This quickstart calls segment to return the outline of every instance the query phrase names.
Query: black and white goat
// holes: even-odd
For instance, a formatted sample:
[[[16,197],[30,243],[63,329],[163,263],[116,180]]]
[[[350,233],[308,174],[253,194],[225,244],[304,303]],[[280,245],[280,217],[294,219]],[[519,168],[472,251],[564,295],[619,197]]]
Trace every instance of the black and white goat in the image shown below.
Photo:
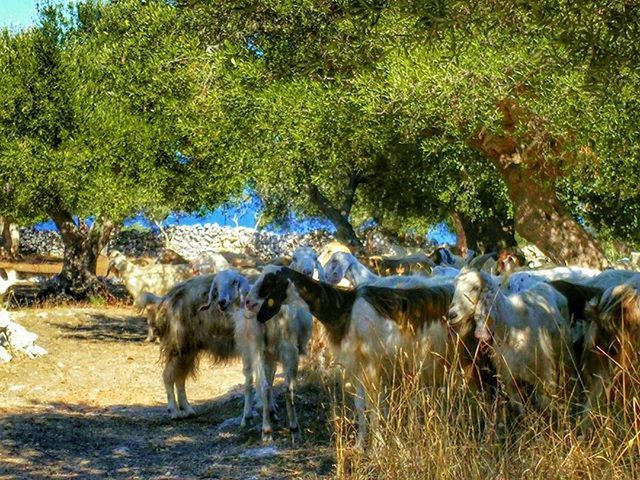
[[[306,306],[290,305],[284,308],[273,321],[265,325],[257,323],[254,316],[246,315],[244,309],[234,307],[233,316],[235,328],[235,341],[243,362],[243,371],[245,379],[244,404],[241,424],[242,428],[253,418],[253,400],[254,380],[257,384],[262,402],[262,438],[264,442],[272,442],[272,433],[271,412],[275,410],[275,402],[273,396],[273,384],[278,362],[282,365],[284,373],[285,396],[288,424],[293,440],[301,432],[295,408],[295,392],[300,354],[306,354],[313,327],[313,317]],[[227,304],[229,298],[233,297],[233,293],[227,290],[233,285],[224,278],[217,281],[224,271],[216,277],[212,284],[208,303]],[[293,257],[294,265],[313,275],[318,256],[308,247],[302,247],[306,250],[298,249]],[[248,292],[248,282],[243,278],[244,282],[240,295],[243,300]],[[319,274],[324,275],[320,267]]]
[[[398,362],[408,358],[416,360],[425,382],[438,383],[444,379],[448,359],[451,354],[448,330],[444,318],[448,310],[453,291],[452,285],[445,285],[405,289],[397,289],[367,285],[351,290],[339,289],[325,283],[317,282],[289,268],[271,266],[266,268],[249,293],[246,303],[247,310],[254,313],[259,323],[268,322],[286,306],[299,305],[307,306],[311,312],[324,326],[338,363],[344,367],[347,378],[357,386],[355,402],[358,419],[358,445],[363,447],[367,433],[367,420],[365,412],[380,400],[380,394],[385,372],[391,371]]]

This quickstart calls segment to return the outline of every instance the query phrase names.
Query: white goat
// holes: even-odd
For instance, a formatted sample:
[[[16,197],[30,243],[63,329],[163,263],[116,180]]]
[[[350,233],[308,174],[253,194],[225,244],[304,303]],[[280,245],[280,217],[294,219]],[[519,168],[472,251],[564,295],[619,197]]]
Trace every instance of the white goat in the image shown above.
[[[325,266],[325,275],[329,283],[335,285],[339,283],[342,279],[346,279],[355,287],[363,285],[373,285],[394,288],[408,288],[433,285],[447,282],[448,275],[443,275],[431,278],[418,275],[401,276],[397,275],[382,277],[375,274],[357,260],[355,256],[349,253],[341,252],[335,252]]]
[[[608,269],[589,279],[581,281],[580,283],[591,287],[599,288],[604,290],[624,283],[633,282],[637,282],[640,277],[640,273],[628,270],[612,269]]]
[[[296,248],[292,255],[292,259],[289,267],[312,278],[315,278],[320,281],[326,281],[324,269],[318,259],[318,254],[312,247],[306,246]]]
[[[397,366],[396,362],[403,362],[409,359],[415,361],[425,382],[432,384],[442,382],[450,358],[449,337],[447,328],[442,320],[448,310],[453,290],[452,285],[445,285],[405,289],[397,289],[366,285],[353,290],[339,289],[325,283],[317,282],[289,268],[268,266],[252,288],[246,300],[246,311],[256,314],[258,322],[265,323],[279,313],[283,306],[303,305],[308,307],[313,315],[323,324],[338,362],[346,370],[346,378],[356,386],[356,409],[358,417],[358,446],[363,447],[367,432],[367,420],[365,412],[380,400],[383,378]]]
[[[156,335],[153,326],[155,319],[155,311],[152,305],[149,309],[148,306],[153,304],[157,296],[165,295],[175,284],[193,277],[192,269],[187,265],[155,264],[144,267],[139,266],[128,260],[125,255],[115,250],[109,254],[109,270],[115,269],[123,280],[126,288],[132,297],[136,306],[141,309],[147,309],[147,316],[148,330],[147,341],[155,341]],[[143,296],[143,292],[152,294]]]
[[[507,296],[501,289],[496,278],[487,273],[466,267],[462,269],[455,282],[455,291],[448,317],[451,326],[462,332],[474,328],[476,338],[492,345],[490,357],[512,406],[521,414],[522,406],[519,385],[523,383],[533,386],[538,407],[549,407],[552,397],[559,392],[559,381],[567,366],[572,364],[571,335],[567,299],[547,283],[539,283],[524,292]]]
[[[516,271],[503,281],[503,288],[510,293],[520,293],[532,287],[541,282],[560,280],[568,281],[576,283],[580,283],[585,281],[600,274],[600,270],[578,267],[558,267],[548,269]]]
[[[283,366],[284,374],[285,396],[288,424],[293,440],[300,433],[300,429],[295,408],[295,390],[298,371],[300,354],[306,354],[313,327],[313,317],[306,306],[290,305],[284,307],[272,322],[265,325],[257,323],[254,317],[244,315],[244,311],[238,309],[233,315],[235,326],[235,337],[243,362],[243,370],[245,378],[244,405],[241,426],[245,426],[252,418],[254,374],[259,387],[263,407],[262,424],[262,441],[272,442],[272,428],[270,410],[274,409],[273,388],[274,378],[278,361]],[[292,264],[301,270],[302,274],[313,275],[315,268],[323,279],[324,273],[317,260],[317,253],[311,247],[301,247],[294,252]],[[223,285],[218,285],[218,277],[211,286],[210,303],[223,295]]]

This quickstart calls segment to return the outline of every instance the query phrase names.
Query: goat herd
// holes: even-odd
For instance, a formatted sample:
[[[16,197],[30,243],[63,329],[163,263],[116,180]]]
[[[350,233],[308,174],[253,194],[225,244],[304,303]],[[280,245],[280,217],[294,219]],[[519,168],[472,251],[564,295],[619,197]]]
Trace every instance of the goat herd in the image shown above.
[[[570,398],[578,408],[581,429],[587,434],[592,428],[590,411],[612,384],[615,373],[628,367],[640,341],[640,274],[625,270],[594,270],[577,267],[560,267],[530,270],[509,265],[509,256],[486,255],[464,260],[445,249],[437,249],[424,273],[379,277],[347,251],[335,251],[323,267],[312,247],[299,247],[288,264],[267,265],[252,282],[233,268],[193,277],[178,268],[166,268],[154,293],[141,291],[153,275],[143,268],[130,269],[121,253],[111,252],[110,259],[141,307],[146,307],[150,338],[159,337],[164,364],[163,378],[168,400],[168,410],[173,418],[196,414],[186,397],[185,380],[193,373],[200,353],[207,352],[217,360],[241,355],[245,378],[243,426],[252,418],[254,379],[262,402],[262,441],[272,440],[273,381],[278,362],[283,367],[288,425],[293,437],[299,432],[294,393],[300,355],[306,353],[312,334],[314,317],[325,327],[319,333],[329,348],[334,362],[342,367],[345,380],[354,385],[359,447],[365,446],[370,414],[378,404],[395,368],[411,368],[425,386],[443,386],[452,367],[462,372],[469,388],[484,389],[493,384],[505,396],[512,416],[522,412],[525,389],[537,408],[553,410],[559,398]],[[351,289],[337,285],[343,282],[351,283]]]

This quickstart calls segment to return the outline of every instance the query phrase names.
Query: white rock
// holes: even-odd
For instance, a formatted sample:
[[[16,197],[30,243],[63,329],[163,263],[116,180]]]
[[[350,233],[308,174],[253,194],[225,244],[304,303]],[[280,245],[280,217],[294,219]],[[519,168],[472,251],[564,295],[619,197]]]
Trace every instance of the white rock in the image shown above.
[[[274,446],[266,446],[257,448],[249,449],[244,452],[239,456],[249,458],[261,459],[268,458],[276,456],[280,453],[278,448]]]
[[[8,362],[12,360],[12,356],[11,355],[7,350],[7,349],[2,346],[0,346],[0,361],[5,363]]]

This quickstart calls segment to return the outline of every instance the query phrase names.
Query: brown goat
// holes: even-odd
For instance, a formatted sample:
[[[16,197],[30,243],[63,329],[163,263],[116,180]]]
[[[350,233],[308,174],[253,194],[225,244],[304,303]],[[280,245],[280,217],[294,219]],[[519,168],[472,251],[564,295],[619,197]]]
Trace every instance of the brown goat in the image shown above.
[[[175,251],[168,248],[164,248],[160,253],[156,261],[156,262],[160,264],[183,265],[188,265],[190,262],[181,255]]]
[[[161,355],[164,361],[163,378],[167,394],[168,410],[173,418],[192,415],[196,413],[188,403],[185,390],[185,382],[187,377],[195,373],[200,353],[208,353],[216,361],[226,360],[235,355],[234,324],[232,319],[215,305],[204,311],[200,307],[209,303],[209,292],[215,275],[202,275],[175,285],[164,297],[158,298],[157,309],[154,326],[160,338],[161,346]],[[175,398],[174,386],[177,393],[177,403]]]
[[[593,428],[589,413],[605,391],[608,395],[617,375],[634,371],[638,346],[640,342],[640,292],[637,283],[619,285],[607,289],[599,299],[592,300],[587,307],[586,314],[590,323],[585,338],[585,343],[581,369],[581,375],[584,382],[586,398],[582,422],[583,431],[588,432]]]
[[[267,322],[278,313],[283,305],[306,305],[314,316],[324,325],[330,345],[333,349],[338,363],[343,366],[346,376],[356,387],[355,405],[358,418],[358,445],[363,447],[367,433],[367,414],[375,402],[382,400],[383,386],[390,380],[396,366],[407,361],[411,369],[419,364],[419,374],[428,385],[441,385],[454,355],[452,339],[444,319],[453,293],[453,285],[428,286],[406,289],[397,289],[368,285],[361,286],[354,290],[339,289],[313,280],[288,268],[270,266],[264,270],[247,297],[246,310],[255,315],[259,323]]]
[[[369,258],[369,262],[379,274],[396,274],[403,275],[421,271],[430,272],[435,264],[427,255],[421,252],[418,252],[407,256],[401,257],[373,256]]]

